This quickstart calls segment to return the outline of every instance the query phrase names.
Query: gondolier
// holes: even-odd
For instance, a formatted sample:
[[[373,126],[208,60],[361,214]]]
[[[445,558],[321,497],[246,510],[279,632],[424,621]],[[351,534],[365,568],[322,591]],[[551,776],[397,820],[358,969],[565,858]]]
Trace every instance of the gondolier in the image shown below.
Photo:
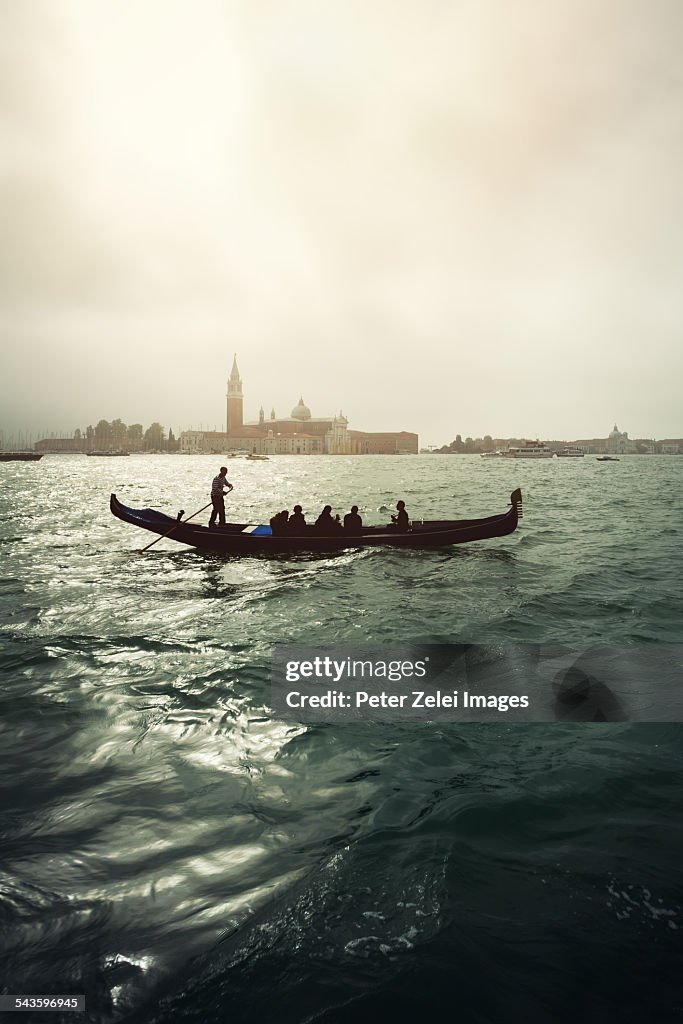
[[[229,492],[233,489],[233,485],[227,480],[227,467],[221,467],[218,475],[213,479],[211,490],[212,510],[208,526],[212,527],[218,516],[219,525],[224,526],[226,522],[225,513],[224,494]]]

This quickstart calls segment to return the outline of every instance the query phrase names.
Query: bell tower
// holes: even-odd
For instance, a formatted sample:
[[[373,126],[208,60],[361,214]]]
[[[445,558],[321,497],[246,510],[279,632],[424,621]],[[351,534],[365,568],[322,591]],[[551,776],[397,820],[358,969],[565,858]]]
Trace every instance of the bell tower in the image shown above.
[[[239,374],[235,353],[227,387],[227,415],[226,420],[227,434],[232,437],[240,435],[243,424],[243,400],[242,383]]]

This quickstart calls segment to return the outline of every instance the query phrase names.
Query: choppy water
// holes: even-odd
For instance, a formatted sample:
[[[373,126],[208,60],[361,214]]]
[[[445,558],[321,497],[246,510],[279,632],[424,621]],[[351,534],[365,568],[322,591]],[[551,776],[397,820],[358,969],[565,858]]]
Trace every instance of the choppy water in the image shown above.
[[[607,465],[591,459],[525,463],[462,457],[286,458],[232,465],[231,518],[253,520],[300,501],[311,514],[328,501],[340,512],[356,501],[368,523],[403,496],[413,517],[464,517],[504,512],[513,486],[523,487],[526,519],[512,537],[441,551],[350,551],[337,555],[242,559],[203,555],[166,540],[142,555],[138,549],[151,538],[109,516],[109,491],[131,506],[193,511],[205,504],[218,459],[150,456],[100,460],[66,456],[0,466],[0,656],[2,720],[0,755],[0,920],[5,992],[86,992],[88,1021],[278,1022],[440,1019],[444,1015],[464,1021],[680,1021],[683,920],[680,726],[343,725],[302,728],[273,720],[268,711],[269,665],[273,643],[338,641],[652,643],[683,641],[683,458],[632,457]]]

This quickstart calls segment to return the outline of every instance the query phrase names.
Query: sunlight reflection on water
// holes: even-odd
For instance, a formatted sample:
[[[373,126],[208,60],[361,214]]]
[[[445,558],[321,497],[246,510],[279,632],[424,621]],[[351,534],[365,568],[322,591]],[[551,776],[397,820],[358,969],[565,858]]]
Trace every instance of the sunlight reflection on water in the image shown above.
[[[230,517],[258,521],[299,500],[311,518],[327,502],[342,513],[354,500],[371,522],[403,496],[412,514],[435,518],[504,512],[513,486],[524,491],[525,517],[518,533],[496,541],[440,551],[347,551],[337,555],[241,559],[196,553],[167,539],[140,555],[148,536],[112,518],[107,507],[110,490],[133,507],[156,506],[168,512],[202,507],[219,459],[134,456],[121,461],[48,456],[37,466],[6,463],[0,498],[0,533],[4,744],[2,749],[4,874],[13,979],[27,991],[42,978],[87,984],[103,1020],[109,993],[123,1006],[134,1004],[147,984],[168,977],[273,904],[280,907],[246,943],[296,933],[302,948],[332,949],[354,962],[391,957],[439,931],[437,907],[449,902],[447,857],[456,855],[478,900],[487,899],[477,866],[486,855],[494,865],[485,883],[501,894],[510,857],[537,859],[553,875],[554,821],[535,817],[545,786],[552,784],[575,815],[595,828],[603,812],[598,779],[573,773],[608,770],[632,790],[625,803],[638,816],[652,801],[641,762],[653,747],[634,732],[586,734],[478,728],[439,731],[291,726],[269,717],[269,661],[274,642],[374,641],[456,642],[556,640],[567,643],[679,640],[681,618],[681,459],[623,459],[609,475],[591,459],[511,466],[503,461],[440,457],[343,459],[286,458],[231,465]],[[662,775],[671,770],[679,739],[674,731],[659,736]],[[600,876],[613,835],[596,842],[591,870]],[[276,903],[292,892],[292,909]],[[50,486],[33,494],[38,477]]]

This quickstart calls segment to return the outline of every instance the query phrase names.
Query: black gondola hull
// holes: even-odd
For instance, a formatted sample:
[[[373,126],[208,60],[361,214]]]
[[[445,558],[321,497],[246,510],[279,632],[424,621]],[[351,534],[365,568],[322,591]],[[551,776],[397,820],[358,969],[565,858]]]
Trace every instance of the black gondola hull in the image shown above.
[[[190,522],[183,522],[152,509],[134,510],[120,503],[115,494],[111,494],[110,507],[112,514],[123,521],[178,542],[203,550],[228,554],[245,555],[308,552],[331,552],[350,548],[383,546],[417,548],[439,547],[506,536],[514,532],[522,515],[522,492],[518,489],[511,494],[511,507],[506,513],[475,520],[416,522],[409,531],[402,532],[386,527],[366,527],[360,535],[350,535],[341,530],[333,535],[322,535],[310,527],[307,533],[300,535],[289,534],[264,536],[246,532],[249,524],[230,523],[223,526],[208,527]]]

